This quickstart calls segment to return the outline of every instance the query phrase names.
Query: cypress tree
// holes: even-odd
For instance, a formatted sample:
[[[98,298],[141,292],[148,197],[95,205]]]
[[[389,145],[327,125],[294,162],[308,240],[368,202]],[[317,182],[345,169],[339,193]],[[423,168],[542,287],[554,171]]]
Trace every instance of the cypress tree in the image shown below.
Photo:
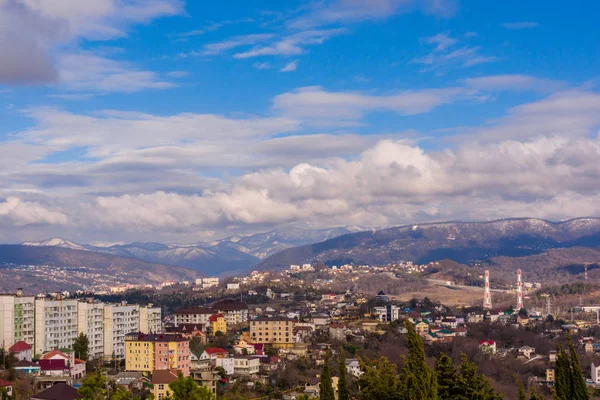
[[[530,387],[529,396],[529,400],[545,400],[545,399],[544,395],[537,391],[533,386]]]
[[[331,374],[329,366],[330,356],[330,351],[328,350],[325,357],[324,364],[322,370],[320,383],[319,387],[320,391],[318,392],[320,393],[319,400],[335,400],[334,390],[333,390]]]
[[[347,370],[345,353],[343,348],[340,348],[339,353],[339,370],[338,393],[338,400],[350,400],[350,394],[348,386]]]
[[[438,397],[442,400],[446,400],[455,399],[457,395],[457,384],[458,376],[451,357],[444,353],[442,353],[435,363],[435,370],[438,388]]]
[[[362,374],[357,382],[360,389],[359,396],[359,400],[403,400],[402,393],[399,389],[400,384],[396,366],[392,364],[384,356],[376,360],[363,360],[359,358]]]
[[[555,397],[560,400],[573,400],[573,376],[569,359],[562,345],[557,348],[557,355],[555,371],[555,383],[554,387]]]
[[[482,374],[478,374],[476,365],[473,363],[468,361],[467,356],[463,353],[461,356],[461,363],[459,366],[458,371],[459,397],[457,398],[473,400],[501,400],[502,396],[495,392],[489,381]]]
[[[526,394],[522,383],[517,374],[514,374],[514,379],[517,386],[518,394],[518,400],[527,400]]]
[[[589,400],[589,394],[587,390],[587,386],[583,375],[581,369],[577,353],[574,347],[570,338],[569,338],[568,342],[569,346],[570,358],[570,367],[572,375],[573,389],[573,400]]]
[[[405,328],[407,329],[406,340],[409,354],[404,367],[400,373],[401,390],[403,398],[409,400],[415,399],[422,400],[437,400],[437,380],[434,372],[426,363],[424,350],[422,340],[416,332],[413,325],[410,321],[405,320]]]

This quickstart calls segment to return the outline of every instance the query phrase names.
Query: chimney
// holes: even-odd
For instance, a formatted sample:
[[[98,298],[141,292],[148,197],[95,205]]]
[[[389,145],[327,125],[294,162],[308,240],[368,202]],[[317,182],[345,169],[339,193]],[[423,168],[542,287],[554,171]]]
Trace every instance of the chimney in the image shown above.
[[[16,297],[22,297],[23,293],[23,288],[17,288],[16,291]]]

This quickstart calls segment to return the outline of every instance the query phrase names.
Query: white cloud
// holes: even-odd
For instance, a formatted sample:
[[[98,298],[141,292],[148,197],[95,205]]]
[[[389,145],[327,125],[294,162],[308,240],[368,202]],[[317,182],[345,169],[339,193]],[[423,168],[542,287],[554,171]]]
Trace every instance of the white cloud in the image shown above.
[[[0,0],[0,53],[3,61],[0,65],[0,83],[18,84],[45,83],[58,82],[61,72],[56,64],[57,58],[54,54],[64,45],[72,45],[79,39],[84,38],[90,40],[105,40],[126,35],[127,29],[131,24],[148,22],[157,17],[175,15],[183,11],[182,4],[179,0],[149,0],[145,1],[109,0],[82,1],[77,0]]]
[[[59,62],[60,68],[61,81],[69,90],[84,91],[92,90],[102,92],[122,92],[129,93],[147,89],[165,89],[175,87],[173,83],[162,80],[157,74],[151,71],[138,70],[134,66],[124,62],[120,62],[90,54],[68,54],[61,57]]]
[[[535,28],[539,26],[539,23],[535,22],[512,22],[510,23],[503,23],[502,26],[508,29],[518,30],[523,29],[528,29]]]
[[[207,55],[211,55],[220,54],[226,51],[240,47],[245,46],[252,45],[257,43],[266,41],[274,37],[274,34],[266,33],[264,34],[252,34],[237,36],[232,37],[226,40],[219,42],[211,43],[204,45],[204,50],[202,54]]]
[[[560,82],[537,78],[532,76],[519,74],[506,74],[502,75],[495,75],[464,79],[464,83],[469,87],[480,90],[510,90],[515,91],[534,90],[544,92],[552,92],[557,90],[564,86],[564,84]]]
[[[271,68],[271,64],[268,62],[257,62],[253,64],[253,67],[260,70],[270,69]]]
[[[38,203],[23,201],[16,197],[9,197],[4,202],[0,202],[0,221],[4,220],[16,226],[21,226],[33,224],[40,224],[63,225],[67,223],[67,216],[61,212],[53,211]]]
[[[335,0],[331,1],[320,1],[312,3],[307,13],[289,22],[290,27],[300,29],[328,24],[357,22],[367,20],[377,20],[384,19],[397,14],[418,10],[426,14],[444,17],[452,16],[455,12],[457,8],[456,3],[452,0]]]
[[[296,71],[299,63],[299,60],[295,60],[286,64],[280,71],[283,72],[291,72]]]
[[[320,87],[305,87],[276,96],[273,102],[274,109],[285,115],[296,118],[312,118],[318,120],[327,119],[356,120],[362,118],[365,112],[382,111],[392,111],[404,115],[418,114],[429,111],[438,106],[456,101],[468,97],[468,92],[462,88],[458,87],[441,89],[429,89],[414,91],[404,91],[390,95],[371,95],[347,92],[328,92]]]
[[[424,56],[412,59],[410,63],[420,64],[424,65],[423,71],[442,71],[449,68],[456,67],[470,67],[480,64],[498,61],[498,57],[482,55],[479,46],[464,45],[457,48],[458,40],[449,36],[449,33],[445,32],[433,36],[422,38],[421,42],[434,46],[430,53]]]
[[[254,47],[246,51],[235,53],[233,57],[242,59],[260,56],[286,56],[304,54],[306,46],[320,44],[332,37],[347,33],[347,29],[337,28],[336,29],[318,30],[309,30],[296,33],[286,36],[269,45],[263,45]]]

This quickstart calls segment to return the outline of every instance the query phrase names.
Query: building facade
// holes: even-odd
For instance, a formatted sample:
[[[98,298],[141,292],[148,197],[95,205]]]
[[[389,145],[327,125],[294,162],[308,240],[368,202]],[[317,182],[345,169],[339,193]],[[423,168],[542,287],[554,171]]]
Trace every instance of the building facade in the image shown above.
[[[146,306],[140,306],[139,310],[140,312],[139,331],[147,334],[154,333],[154,334],[163,332],[162,319],[162,311],[160,307],[154,307],[150,304]]]
[[[104,303],[100,302],[96,302],[89,298],[87,301],[78,301],[78,334],[85,334],[89,340],[88,353],[90,359],[102,358],[104,354]]]
[[[21,290],[17,290],[17,294],[4,294],[0,295],[0,342],[6,349],[19,341],[23,341],[33,346],[35,339],[35,301],[33,296],[23,296]]]
[[[181,335],[157,334],[151,334],[147,335],[141,332],[134,332],[126,335],[125,345],[126,349],[125,353],[126,367],[127,371],[145,372],[149,373],[155,370],[179,370],[186,378],[190,373],[190,356],[189,341]]]
[[[64,299],[58,294],[55,299],[43,298],[39,298],[35,300],[35,333],[34,354],[41,354],[49,350],[66,348],[71,350],[78,334],[78,301],[75,299]]]
[[[249,310],[247,304],[239,301],[231,300],[224,300],[213,304],[212,308],[215,313],[223,314],[228,325],[244,323],[248,323],[249,314]]]
[[[260,317],[250,321],[250,335],[252,343],[270,344],[278,348],[285,348],[293,346],[293,330],[294,320],[289,318],[279,317],[268,318],[266,317]]]
[[[215,313],[213,311],[203,307],[191,307],[179,309],[174,312],[174,325],[177,326],[184,324],[199,324],[205,327],[209,325],[209,320],[210,316]]]
[[[104,309],[104,354],[105,358],[116,358],[121,359],[125,357],[125,335],[131,332],[138,332],[140,323],[139,314],[139,305],[115,304],[105,304]]]

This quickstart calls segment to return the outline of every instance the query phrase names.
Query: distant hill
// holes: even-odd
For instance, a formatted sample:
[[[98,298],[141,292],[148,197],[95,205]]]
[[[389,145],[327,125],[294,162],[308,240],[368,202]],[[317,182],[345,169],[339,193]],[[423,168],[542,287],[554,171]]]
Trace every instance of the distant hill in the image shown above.
[[[63,289],[67,290],[83,288],[101,284],[105,282],[110,285],[115,285],[119,283],[146,284],[154,285],[169,280],[181,281],[186,280],[192,281],[200,274],[190,269],[149,262],[137,259],[118,256],[96,252],[51,246],[0,245],[0,287],[4,290],[11,290],[17,287],[23,287],[29,290],[34,289],[41,291]],[[7,269],[16,266],[36,266],[43,271],[17,271]],[[50,267],[61,267],[64,271],[63,275],[50,271]]]
[[[320,262],[330,265],[338,265],[346,263],[383,264],[404,260],[422,263],[444,259],[465,263],[475,260],[485,260],[500,256],[513,257],[520,257],[543,253],[550,249],[577,247],[600,247],[600,218],[579,218],[561,222],[555,222],[530,218],[513,218],[486,222],[452,222],[409,225],[368,232],[349,234],[314,244],[288,249],[266,258],[256,267],[260,269],[286,268],[291,264],[310,262]]]
[[[106,247],[75,243],[66,239],[54,238],[39,242],[25,242],[22,244],[32,247],[47,247],[64,248],[102,253],[142,260],[149,262],[190,268],[207,275],[233,274],[237,272],[246,272],[255,266],[261,259],[288,248],[318,242],[349,233],[357,231],[361,228],[349,227],[314,230],[302,229],[279,230],[247,236],[234,236],[210,242],[205,242],[189,245],[133,242],[129,244],[115,245]]]

